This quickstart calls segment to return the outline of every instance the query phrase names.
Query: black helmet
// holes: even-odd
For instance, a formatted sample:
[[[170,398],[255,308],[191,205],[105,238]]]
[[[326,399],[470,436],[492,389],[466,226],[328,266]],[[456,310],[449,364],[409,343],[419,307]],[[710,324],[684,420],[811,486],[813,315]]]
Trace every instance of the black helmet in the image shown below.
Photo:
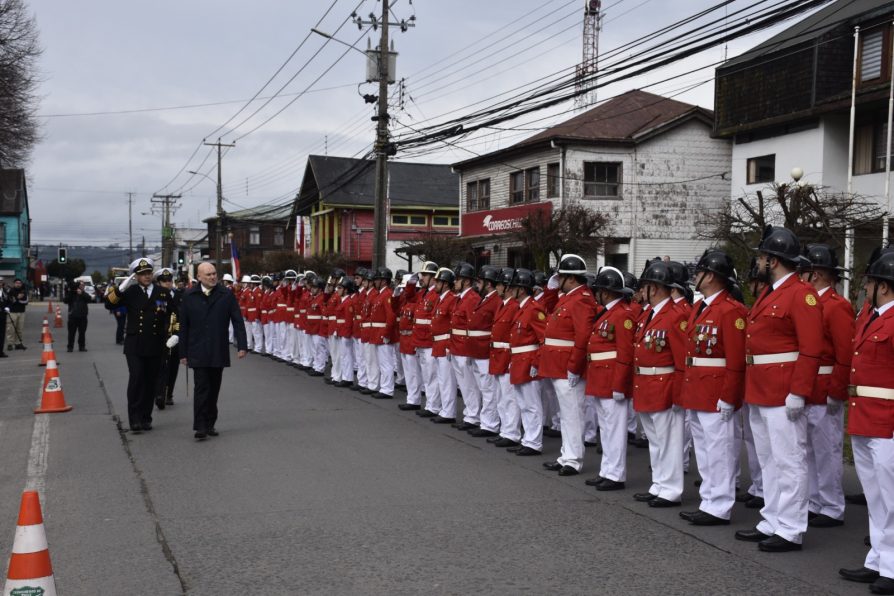
[[[372,278],[373,280],[382,279],[390,282],[393,276],[391,270],[386,267],[379,267],[376,271]]]
[[[402,280],[404,276],[408,273],[408,271],[403,269],[399,269],[395,271],[394,276],[397,280]]]
[[[427,261],[423,263],[423,264],[419,272],[420,274],[424,274],[428,273],[433,275],[437,273],[438,269],[438,265],[432,261]]]
[[[894,251],[882,251],[882,253],[870,266],[866,276],[873,279],[882,280],[894,285]]]
[[[687,286],[690,275],[686,266],[679,262],[675,261],[668,261],[667,264],[673,278],[675,287],[683,292]]]
[[[592,273],[588,272],[582,276],[585,278],[587,287],[591,289],[592,290],[596,279],[596,275]]]
[[[563,255],[559,262],[557,273],[561,275],[568,275],[583,276],[586,274],[587,268],[585,261],[577,255],[571,254]]]
[[[763,237],[759,245],[755,250],[759,252],[777,257],[791,263],[796,264],[800,253],[800,242],[793,232],[783,227],[776,227],[768,225],[765,229]]]
[[[639,288],[639,282],[635,275],[628,271],[624,271],[623,274],[624,282],[625,286],[629,288],[635,293]]]
[[[813,270],[813,266],[810,259],[803,255],[798,255],[796,263],[796,268],[799,273],[809,272]]]
[[[549,277],[545,272],[537,270],[532,273],[533,277],[534,285],[536,286],[543,287],[547,284]]]
[[[711,272],[726,280],[730,280],[735,278],[735,273],[733,261],[729,255],[721,249],[712,248],[705,250],[698,262],[695,269],[696,272]]]
[[[659,259],[652,261],[647,260],[644,270],[640,278],[640,284],[651,282],[671,288],[678,287],[675,282],[671,271],[667,263]]]
[[[453,284],[455,280],[455,276],[452,270],[448,268],[440,268],[435,275],[435,280],[445,282],[449,284]]]
[[[535,280],[536,276],[536,272],[532,273],[529,269],[519,268],[514,271],[514,274],[509,284],[512,287],[522,287],[531,290],[537,282]]]
[[[344,288],[347,294],[351,294],[355,292],[357,288],[354,282],[351,278],[344,276],[338,285]]]
[[[313,286],[318,288],[321,289],[325,289],[325,288],[327,284],[326,280],[320,277],[314,277],[312,281]]]
[[[826,244],[818,243],[806,245],[804,256],[810,261],[813,268],[819,268],[833,270],[837,272],[841,272],[845,269],[840,267],[837,254],[834,248]]]
[[[591,287],[595,290],[605,290],[627,295],[632,295],[634,291],[627,287],[624,278],[624,274],[619,270],[613,267],[605,266],[599,270]]]
[[[362,278],[363,280],[370,281],[374,279],[374,273],[372,269],[364,269],[363,271]]]
[[[498,280],[498,284],[499,283],[507,287],[511,282],[515,273],[515,269],[510,267],[501,268]]]
[[[478,275],[478,279],[490,282],[495,285],[499,281],[500,277],[500,269],[494,266],[488,265],[483,265],[479,271]]]
[[[364,267],[360,267],[355,270],[354,276],[357,277],[361,277],[361,279],[365,279],[366,274],[368,273],[368,269]]]
[[[453,268],[454,275],[456,279],[462,278],[466,278],[472,280],[476,279],[476,275],[474,267],[470,264],[466,262],[460,262]]]
[[[868,261],[866,266],[865,273],[868,273],[871,266],[879,257],[890,252],[894,252],[894,246],[889,245],[885,247],[876,247],[871,254]]]

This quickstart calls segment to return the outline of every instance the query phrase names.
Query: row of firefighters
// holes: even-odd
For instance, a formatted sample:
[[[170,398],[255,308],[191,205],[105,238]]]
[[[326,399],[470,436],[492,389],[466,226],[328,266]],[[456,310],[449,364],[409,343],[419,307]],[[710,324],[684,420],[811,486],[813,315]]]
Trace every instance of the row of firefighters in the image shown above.
[[[252,350],[285,361],[318,377],[331,365],[329,382],[383,399],[394,397],[395,382],[406,385],[406,409],[439,424],[449,424],[524,456],[541,454],[544,430],[560,427],[562,443],[559,459],[542,464],[564,476],[580,474],[587,442],[599,441],[603,455],[598,475],[586,481],[601,491],[625,489],[627,444],[639,422],[648,440],[652,484],[633,498],[655,508],[680,506],[690,444],[694,449],[701,477],[699,509],[679,514],[694,526],[728,525],[737,494],[739,456],[744,442],[751,481],[747,497],[762,510],[760,524],[735,535],[767,552],[799,551],[806,528],[842,525],[846,506],[842,486],[845,405],[856,467],[869,509],[869,552],[861,568],[840,570],[845,579],[872,583],[873,592],[894,594],[894,311],[894,249],[877,249],[863,278],[867,299],[856,319],[851,304],[834,289],[843,273],[833,247],[810,243],[803,252],[798,238],[786,228],[767,226],[746,282],[756,301],[747,309],[730,255],[716,248],[703,253],[692,276],[683,264],[657,259],[648,262],[639,278],[610,266],[590,274],[582,257],[565,254],[554,274],[461,263],[450,270],[427,261],[419,272],[394,279],[389,269],[359,270],[352,277],[337,269],[328,277],[292,271],[272,277],[244,276],[236,288]]]

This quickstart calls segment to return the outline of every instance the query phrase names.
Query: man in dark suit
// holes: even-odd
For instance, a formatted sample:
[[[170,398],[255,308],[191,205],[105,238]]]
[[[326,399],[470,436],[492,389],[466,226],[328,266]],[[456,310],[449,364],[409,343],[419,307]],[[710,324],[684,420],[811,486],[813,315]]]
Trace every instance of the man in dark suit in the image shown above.
[[[197,269],[197,276],[200,283],[184,293],[180,309],[180,326],[179,341],[181,362],[194,370],[195,385],[194,394],[194,423],[195,439],[200,440],[219,435],[215,428],[218,413],[217,404],[221,384],[223,368],[230,365],[228,334],[229,324],[233,325],[239,358],[243,358],[248,350],[244,323],[236,297],[233,293],[217,283],[217,271],[211,263],[201,263]]]
[[[155,388],[167,336],[166,324],[170,307],[171,295],[169,291],[153,283],[153,263],[151,259],[144,257],[134,261],[130,267],[131,275],[117,286],[111,285],[105,300],[114,307],[123,306],[127,309],[124,347],[129,373],[127,393],[128,401],[128,415],[130,430],[135,433],[151,430]]]

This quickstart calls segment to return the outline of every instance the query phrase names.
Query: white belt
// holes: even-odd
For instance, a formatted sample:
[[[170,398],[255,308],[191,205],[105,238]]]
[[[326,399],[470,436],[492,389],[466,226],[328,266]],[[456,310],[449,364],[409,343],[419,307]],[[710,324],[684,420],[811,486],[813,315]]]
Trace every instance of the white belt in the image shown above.
[[[432,341],[442,341],[449,340],[450,336],[449,332],[448,334],[434,335],[432,339],[434,340]]]
[[[327,316],[328,320],[337,320],[336,316]]]
[[[588,357],[589,361],[599,361],[613,359],[617,357],[617,351],[607,351],[605,352],[588,353]]]
[[[686,357],[686,365],[689,367],[726,367],[727,363],[726,358],[712,358]]]
[[[285,303],[278,303],[277,302],[276,307],[285,307],[288,305]]]
[[[468,336],[468,331],[466,330],[456,329],[452,329],[451,332],[454,335],[464,336]]]
[[[247,311],[250,312],[257,311],[257,308],[248,308]]]
[[[800,352],[786,352],[784,353],[754,355],[746,355],[746,364],[753,365],[760,365],[793,362],[797,361]]]
[[[888,388],[865,386],[855,386],[851,385],[849,388],[849,396],[868,397],[889,400],[894,400],[894,389]]]
[[[431,325],[432,321],[429,319],[416,319],[415,322],[416,324],[425,325]]]
[[[520,346],[511,348],[511,354],[515,354],[524,353],[535,351],[539,349],[540,345],[538,344],[530,344],[532,345]]]
[[[834,370],[834,366],[820,366],[818,370],[818,374],[821,375],[830,375],[832,374]]]
[[[372,322],[367,324],[373,328],[385,328],[387,325],[387,323],[381,322]]]
[[[399,332],[401,336],[411,336],[413,332],[411,331],[413,330],[402,330]]]
[[[563,347],[575,347],[575,342],[571,340],[558,339],[552,338],[545,338],[544,344],[548,346]]]
[[[372,324],[368,322],[364,322],[362,323],[361,324],[361,328],[369,328],[371,325]]]
[[[316,315],[308,315],[307,318],[309,320],[319,320],[323,318],[322,316]]]
[[[286,311],[287,310],[289,312],[294,312],[294,307],[287,307]]]
[[[362,320],[362,315],[356,315],[354,318],[354,320]]]
[[[491,337],[491,331],[479,330],[470,330],[467,332],[469,337]]]
[[[649,376],[653,376],[671,374],[675,372],[675,368],[671,366],[665,367],[635,367],[635,373],[641,375]]]
[[[339,324],[344,324],[346,321],[346,319],[336,319],[336,322]]]
[[[509,349],[511,345],[507,342],[492,342],[490,347],[497,349]]]
[[[306,309],[299,309],[299,313],[306,313]]]

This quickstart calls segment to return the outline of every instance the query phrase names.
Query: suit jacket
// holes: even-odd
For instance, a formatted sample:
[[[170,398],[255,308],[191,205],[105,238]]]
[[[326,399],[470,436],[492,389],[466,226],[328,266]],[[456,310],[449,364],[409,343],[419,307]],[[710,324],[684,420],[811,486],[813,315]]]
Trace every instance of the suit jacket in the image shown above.
[[[214,286],[207,297],[200,286],[186,290],[183,296],[180,311],[180,337],[179,348],[181,358],[187,358],[189,366],[193,368],[205,367],[218,368],[230,366],[230,357],[228,337],[228,326],[232,322],[238,350],[247,352],[247,341],[244,323],[237,301],[233,293],[220,285]]]
[[[125,355],[145,357],[156,357],[162,355],[168,335],[168,326],[172,297],[169,291],[153,283],[151,294],[148,298],[145,291],[139,284],[135,283],[122,293],[114,285],[105,299],[112,307],[123,307],[127,309],[124,348]]]

